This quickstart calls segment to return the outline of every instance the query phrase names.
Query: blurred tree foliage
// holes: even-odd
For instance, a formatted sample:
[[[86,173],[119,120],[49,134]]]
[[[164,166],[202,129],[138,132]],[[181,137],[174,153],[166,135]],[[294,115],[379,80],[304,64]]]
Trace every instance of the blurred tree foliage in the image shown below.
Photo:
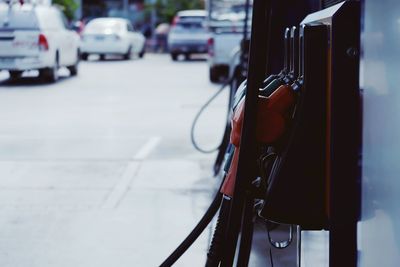
[[[171,23],[175,15],[178,11],[192,9],[204,9],[204,1],[200,0],[155,0],[154,4],[147,4],[145,7],[146,17],[149,17],[152,9],[155,9],[157,18],[158,19],[157,24],[165,22]]]
[[[98,17],[107,16],[107,13],[106,4],[104,0],[84,0],[83,3],[82,9],[83,15],[83,17],[88,18]]]
[[[74,19],[74,14],[78,7],[78,4],[74,1],[76,0],[53,0],[52,3],[60,7],[63,12],[67,18],[70,21]]]

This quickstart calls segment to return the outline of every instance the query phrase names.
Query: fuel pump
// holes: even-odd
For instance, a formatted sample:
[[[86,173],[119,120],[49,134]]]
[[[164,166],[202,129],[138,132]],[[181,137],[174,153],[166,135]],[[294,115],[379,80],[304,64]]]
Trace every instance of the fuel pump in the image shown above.
[[[277,155],[272,172],[268,176],[268,188],[266,192],[264,206],[260,213],[262,217],[281,223],[302,225],[304,229],[320,224],[319,229],[323,228],[326,223],[326,219],[321,218],[317,220],[316,215],[311,213],[324,214],[325,201],[324,197],[325,193],[324,172],[325,122],[324,117],[326,113],[325,108],[325,94],[323,89],[326,85],[327,47],[327,30],[325,25],[308,26],[303,24],[300,28],[300,41],[301,53],[300,76],[290,87],[294,90],[299,92],[297,104],[292,117],[292,124],[289,133],[278,147]],[[287,216],[297,216],[303,220],[285,220],[276,216],[271,216],[272,209]],[[308,201],[305,205],[305,198],[299,198],[296,204],[285,200],[287,198],[293,199],[293,194],[297,195],[301,194],[307,195]],[[307,157],[300,159],[301,151],[307,151]],[[285,208],[289,206],[296,206],[293,210]],[[304,207],[302,210],[299,203],[303,203]],[[271,200],[279,196],[280,200]],[[304,222],[309,220],[309,226]],[[305,187],[311,188],[308,191]]]
[[[330,266],[356,266],[356,224],[359,207],[358,197],[360,129],[358,70],[359,26],[359,3],[352,1],[340,3],[326,10],[309,15],[298,26],[285,29],[285,50],[284,67],[282,71],[265,79],[269,44],[270,17],[272,8],[270,0],[254,0],[252,31],[247,78],[239,87],[232,102],[233,111],[229,143],[225,157],[225,176],[219,191],[206,214],[188,237],[161,266],[171,266],[196,239],[219,210],[219,215],[207,258],[206,266],[231,267],[236,260],[238,267],[248,265],[251,248],[254,219],[256,213],[263,219],[287,225],[299,225],[302,230],[330,230]],[[293,240],[291,230],[288,241],[276,242],[269,237],[271,243],[280,248],[287,246]],[[255,205],[255,199],[262,199],[262,205]],[[237,249],[240,233],[240,243]]]
[[[257,132],[257,141],[263,143],[272,143],[278,139],[284,131],[285,125],[285,120],[284,116],[286,109],[292,105],[294,101],[292,90],[288,90],[288,87],[283,87],[278,90],[278,86],[282,83],[290,83],[298,73],[297,60],[292,57],[297,57],[298,46],[296,44],[296,39],[297,27],[287,28],[284,35],[284,44],[285,48],[283,69],[278,75],[271,75],[263,81],[259,94],[259,107],[257,113],[257,119],[258,123]],[[217,266],[222,258],[222,251],[221,247],[224,242],[225,231],[229,213],[230,203],[233,193],[236,175],[239,151],[240,139],[244,113],[244,104],[247,84],[243,83],[238,89],[233,102],[233,113],[232,124],[233,130],[230,135],[230,146],[227,152],[225,168],[226,174],[225,181],[221,190],[224,195],[213,238],[210,247],[206,266]],[[250,247],[247,243],[251,242],[252,228],[253,222],[248,221],[245,225],[247,234],[242,234],[241,246],[245,248]],[[254,197],[249,200],[245,209],[250,215],[245,218],[251,218],[254,213]],[[249,257],[244,256],[240,256],[239,259],[244,259]],[[240,251],[246,251],[246,248]]]

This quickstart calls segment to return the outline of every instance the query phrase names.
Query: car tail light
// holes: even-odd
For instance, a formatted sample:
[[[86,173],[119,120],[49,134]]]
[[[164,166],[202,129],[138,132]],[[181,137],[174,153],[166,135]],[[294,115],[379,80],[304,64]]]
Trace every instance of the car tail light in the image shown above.
[[[214,40],[212,37],[208,39],[207,43],[208,49],[208,53],[211,57],[214,56]]]
[[[41,51],[45,51],[49,50],[49,46],[46,36],[44,34],[40,34],[39,36],[38,43],[40,52]]]

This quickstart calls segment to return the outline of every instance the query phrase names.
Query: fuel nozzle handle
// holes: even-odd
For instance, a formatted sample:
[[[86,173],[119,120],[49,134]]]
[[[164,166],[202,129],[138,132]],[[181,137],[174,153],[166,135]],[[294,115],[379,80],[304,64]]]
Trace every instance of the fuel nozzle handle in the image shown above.
[[[292,87],[294,91],[299,91],[303,85],[304,75],[305,75],[304,54],[304,31],[305,25],[301,25],[299,30],[298,45],[298,64],[297,62],[298,70],[297,79],[292,83],[291,87]]]
[[[285,30],[284,35],[284,66],[282,70],[279,74],[275,75],[271,75],[267,78],[264,81],[261,89],[260,90],[260,95],[267,97],[268,96],[274,92],[278,87],[285,83],[285,79],[288,83],[290,81],[285,78],[289,75],[291,59],[291,40],[290,36],[291,30],[288,26]]]
[[[291,42],[290,36],[291,32],[291,30],[288,26],[285,30],[284,37],[284,67],[282,72],[287,75],[289,73],[290,69],[291,57],[290,58]]]
[[[294,81],[298,77],[299,71],[299,31],[297,27],[293,26],[290,31],[290,40],[291,46],[290,44],[291,50],[290,65],[290,69],[288,77],[290,80],[289,84]]]

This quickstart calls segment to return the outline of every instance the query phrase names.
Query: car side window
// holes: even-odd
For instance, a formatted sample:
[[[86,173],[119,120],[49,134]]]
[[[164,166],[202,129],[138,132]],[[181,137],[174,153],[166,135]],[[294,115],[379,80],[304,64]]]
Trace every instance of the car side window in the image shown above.
[[[134,32],[134,29],[131,23],[129,21],[127,24],[127,28],[128,32]]]
[[[64,29],[64,25],[60,12],[58,10],[54,10],[51,14],[53,18],[54,22],[53,26],[55,27],[53,28],[60,30],[60,29]]]
[[[70,28],[69,25],[68,20],[64,14],[63,12],[59,11],[56,12],[58,13],[60,18],[61,18],[61,23],[63,28],[66,29]]]
[[[42,28],[48,30],[60,30],[65,28],[61,15],[58,10],[50,9],[47,9],[43,10],[39,10],[38,17]]]

